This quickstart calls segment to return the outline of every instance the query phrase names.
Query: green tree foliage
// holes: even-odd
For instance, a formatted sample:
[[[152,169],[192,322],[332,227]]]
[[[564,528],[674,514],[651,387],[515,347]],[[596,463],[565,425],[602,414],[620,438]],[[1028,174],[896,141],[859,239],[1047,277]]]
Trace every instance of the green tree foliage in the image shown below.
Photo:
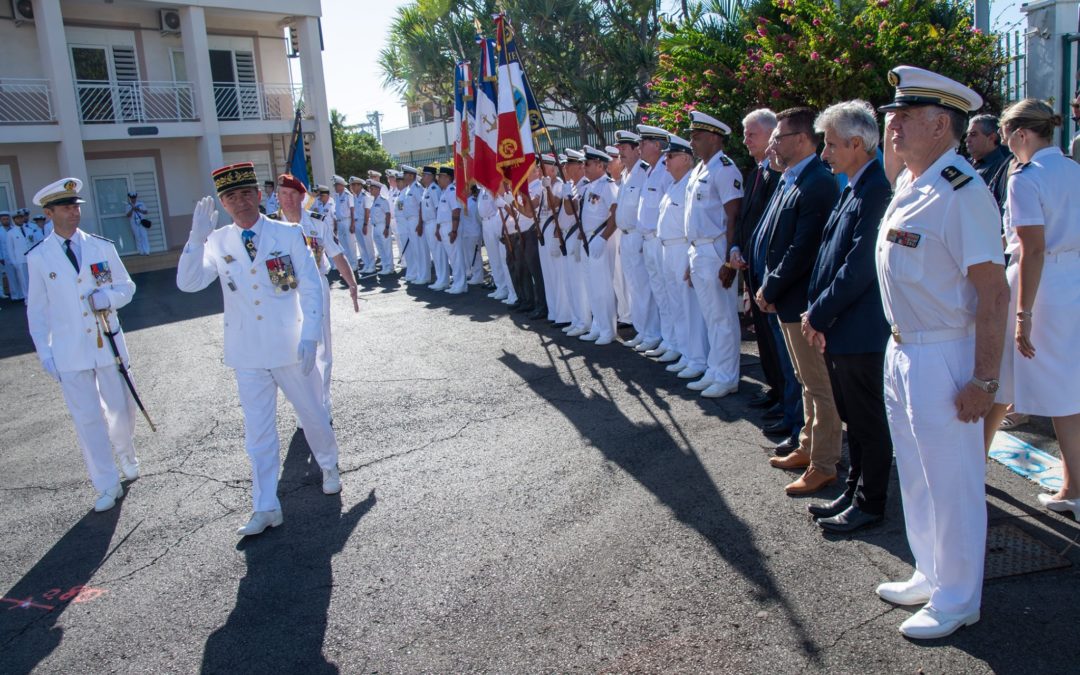
[[[394,166],[392,158],[372,134],[357,131],[346,124],[346,117],[336,110],[331,110],[331,133],[333,140],[333,149],[334,169],[337,174],[347,178],[353,175],[366,177],[366,171],[371,169],[383,172]]]

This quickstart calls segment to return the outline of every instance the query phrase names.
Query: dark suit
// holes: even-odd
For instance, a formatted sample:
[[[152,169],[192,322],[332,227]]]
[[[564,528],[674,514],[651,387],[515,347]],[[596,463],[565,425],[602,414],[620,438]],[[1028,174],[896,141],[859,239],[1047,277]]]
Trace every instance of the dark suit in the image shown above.
[[[846,188],[826,225],[808,288],[809,322],[814,329],[824,333],[826,340],[825,359],[836,405],[841,419],[847,424],[851,469],[848,475],[846,493],[862,511],[879,515],[884,513],[892,456],[892,446],[883,398],[884,351],[891,332],[883,312],[875,264],[875,249],[879,225],[891,198],[891,188],[879,161],[873,158],[853,187]]]
[[[743,258],[749,262],[751,257],[751,241],[763,213],[779,182],[780,172],[772,168],[764,169],[757,165],[746,175],[744,183],[746,187],[733,243],[740,248]],[[760,361],[769,395],[779,400],[784,390],[784,374],[780,362],[778,349],[782,349],[783,345],[777,345],[768,323],[768,317],[757,307],[756,303],[751,302],[751,312]],[[757,285],[752,283],[751,276],[747,270],[742,273],[744,283],[751,297],[757,292]]]

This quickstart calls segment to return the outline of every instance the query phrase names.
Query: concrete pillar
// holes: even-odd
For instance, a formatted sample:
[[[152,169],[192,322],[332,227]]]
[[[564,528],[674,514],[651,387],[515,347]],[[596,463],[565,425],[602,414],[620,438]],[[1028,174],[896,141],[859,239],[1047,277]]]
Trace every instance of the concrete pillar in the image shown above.
[[[216,194],[210,172],[224,164],[221,142],[220,124],[217,116],[209,56],[209,51],[204,8],[197,6],[187,6],[179,9],[183,52],[187,75],[192,84],[197,108],[202,128],[202,134],[196,141],[200,173],[199,184],[203,186],[202,193],[206,195]]]
[[[1022,5],[1021,11],[1027,15],[1026,48],[1024,63],[1026,70],[1026,96],[1054,101],[1054,106],[1062,115],[1064,122],[1064,136],[1060,128],[1055,134],[1055,144],[1065,148],[1073,128],[1069,117],[1069,100],[1076,85],[1075,80],[1063,87],[1063,77],[1069,77],[1073,72],[1077,51],[1080,47],[1080,43],[1072,43],[1072,65],[1063,61],[1063,36],[1078,31],[1078,11],[1080,7],[1080,0],[1038,0]]]
[[[50,81],[53,104],[60,133],[60,141],[57,146],[57,156],[60,175],[56,179],[69,176],[81,179],[85,183],[81,195],[87,202],[83,207],[83,216],[80,226],[86,232],[100,232],[96,219],[93,190],[88,174],[82,141],[81,112],[76,92],[59,0],[34,0],[34,24],[37,37],[40,60]],[[35,193],[41,186],[28,186],[31,193]]]
[[[332,144],[330,130],[330,113],[327,100],[321,49],[320,31],[317,17],[309,16],[296,19],[299,38],[301,77],[305,93],[304,100],[307,111],[313,116],[313,120],[305,120],[303,127],[305,131],[314,131],[314,138],[311,144],[311,163],[314,182],[328,184],[334,172]]]

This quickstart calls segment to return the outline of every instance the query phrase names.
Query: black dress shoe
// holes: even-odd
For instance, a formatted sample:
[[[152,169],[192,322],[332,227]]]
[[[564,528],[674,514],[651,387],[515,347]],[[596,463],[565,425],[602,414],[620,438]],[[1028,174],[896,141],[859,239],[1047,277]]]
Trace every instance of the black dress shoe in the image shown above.
[[[807,507],[808,512],[816,519],[821,518],[830,518],[841,513],[850,507],[853,501],[852,496],[843,493],[831,502],[823,503],[809,504]]]
[[[836,533],[849,533],[867,527],[879,524],[885,519],[883,514],[871,514],[861,510],[857,506],[853,505],[834,517],[818,519],[817,523],[826,531]]]
[[[792,428],[781,420],[772,424],[766,425],[762,430],[766,435],[775,436],[789,436]]]
[[[535,310],[535,306],[531,304],[521,304],[516,308],[512,308],[512,311],[516,313],[525,313],[527,314],[532,312]]]
[[[776,446],[774,450],[775,455],[779,457],[784,457],[788,455],[799,447],[798,441],[789,437]]]
[[[767,410],[762,414],[762,420],[781,420],[784,416],[783,405],[778,403]]]
[[[766,393],[763,393],[756,396],[749,401],[748,405],[753,408],[769,408],[777,403],[777,399],[770,394]]]
[[[531,320],[539,320],[545,318],[547,314],[547,309],[539,309],[529,314],[528,317]]]

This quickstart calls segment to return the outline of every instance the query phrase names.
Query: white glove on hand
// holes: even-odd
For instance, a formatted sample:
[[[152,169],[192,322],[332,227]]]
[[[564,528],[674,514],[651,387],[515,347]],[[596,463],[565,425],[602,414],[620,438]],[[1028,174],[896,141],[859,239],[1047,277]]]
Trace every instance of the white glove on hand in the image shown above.
[[[552,183],[551,179],[552,178],[548,176],[544,176],[542,179],[542,186],[545,188],[550,188]]]
[[[214,208],[214,201],[213,197],[207,196],[199,200],[194,210],[192,218],[192,226],[189,238],[193,243],[202,244],[214,230],[217,226],[218,212]]]
[[[88,297],[91,307],[95,311],[100,311],[108,309],[111,305],[108,295],[99,289],[95,289]]]
[[[46,373],[52,377],[56,382],[60,382],[60,376],[55,364],[53,357],[47,357],[42,359],[41,360],[41,364]]]
[[[298,349],[298,357],[301,361],[301,367],[302,373],[305,377],[310,374],[314,367],[316,358],[317,344],[316,340],[301,340]]]

